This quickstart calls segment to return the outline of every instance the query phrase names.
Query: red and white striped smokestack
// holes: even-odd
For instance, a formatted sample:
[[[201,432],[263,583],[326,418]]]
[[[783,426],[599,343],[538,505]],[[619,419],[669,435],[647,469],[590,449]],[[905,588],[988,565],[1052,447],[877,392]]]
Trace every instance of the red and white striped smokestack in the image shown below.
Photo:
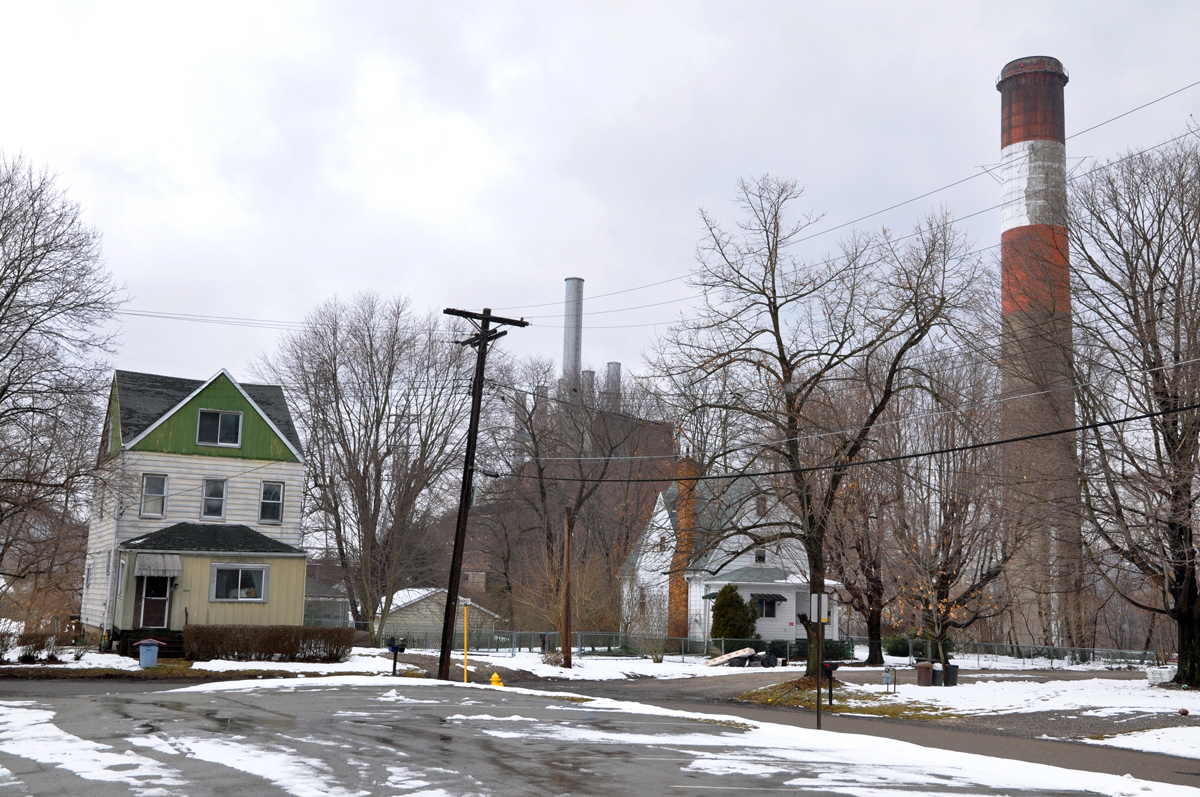
[[[1003,68],[996,87],[1002,96],[1002,166],[1002,210],[1001,233],[1002,259],[1002,312],[1069,313],[1069,281],[1067,272],[1064,89],[1069,77],[1060,60],[1039,56],[1012,61]]]
[[[1004,437],[1032,436],[1076,427],[1068,248],[1064,97],[1068,74],[1058,59],[1040,56],[1014,60],[1004,67],[996,84],[1002,100],[1001,356],[1003,361],[1001,423]],[[1061,434],[1005,445],[1003,451],[1014,525],[1022,527],[1026,542],[1005,573],[1010,588],[1011,636],[1023,643],[1085,645],[1088,637],[1082,617],[1082,543],[1079,506],[1077,443],[1075,434]]]

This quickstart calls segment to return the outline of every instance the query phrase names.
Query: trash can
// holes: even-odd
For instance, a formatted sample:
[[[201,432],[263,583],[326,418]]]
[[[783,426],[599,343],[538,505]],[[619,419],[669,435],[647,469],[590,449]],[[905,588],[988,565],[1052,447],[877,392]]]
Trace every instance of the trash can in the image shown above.
[[[933,686],[934,669],[932,662],[919,662],[917,665],[917,685],[925,687]]]
[[[932,682],[932,686],[938,687],[943,686],[943,669],[941,663],[933,663]]]
[[[159,647],[164,646],[165,643],[152,639],[147,639],[134,644],[139,648],[139,663],[141,668],[152,668],[157,666],[158,652]]]
[[[950,687],[957,686],[957,681],[959,665],[946,665],[944,676],[945,685]]]

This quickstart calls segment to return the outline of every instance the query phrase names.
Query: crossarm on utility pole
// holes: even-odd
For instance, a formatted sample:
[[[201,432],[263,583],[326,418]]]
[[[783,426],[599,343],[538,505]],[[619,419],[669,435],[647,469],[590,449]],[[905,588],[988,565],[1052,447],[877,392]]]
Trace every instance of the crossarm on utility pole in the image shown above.
[[[475,456],[481,410],[486,356],[490,343],[508,333],[492,329],[491,324],[527,327],[529,322],[492,316],[489,308],[485,308],[482,313],[446,308],[444,314],[465,318],[476,326],[477,334],[459,343],[476,347],[477,357],[472,388],[471,412],[467,434],[465,458],[459,505],[444,616],[437,679],[449,680],[450,660],[467,526],[473,482]],[[464,648],[464,673],[466,652]]]

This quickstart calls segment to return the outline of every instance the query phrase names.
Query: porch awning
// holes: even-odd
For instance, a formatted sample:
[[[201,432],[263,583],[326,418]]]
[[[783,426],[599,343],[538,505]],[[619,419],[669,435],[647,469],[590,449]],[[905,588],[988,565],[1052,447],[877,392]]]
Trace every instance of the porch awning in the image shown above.
[[[754,600],[772,601],[777,603],[786,602],[787,598],[785,596],[778,594],[756,593],[752,593],[750,597]]]
[[[706,600],[715,599],[719,593],[717,592],[710,592],[703,595],[702,599]]]
[[[179,554],[151,553],[138,553],[134,570],[134,576],[167,577],[180,577],[182,573],[182,566]]]

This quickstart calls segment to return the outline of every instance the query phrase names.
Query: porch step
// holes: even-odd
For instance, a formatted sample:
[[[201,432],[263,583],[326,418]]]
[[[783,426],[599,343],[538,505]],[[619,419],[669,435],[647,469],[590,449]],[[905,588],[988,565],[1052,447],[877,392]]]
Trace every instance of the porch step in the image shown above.
[[[117,649],[120,655],[138,658],[138,649],[133,646],[144,639],[153,639],[166,644],[159,648],[158,657],[163,658],[184,658],[183,633],[178,631],[140,630],[122,631]]]

